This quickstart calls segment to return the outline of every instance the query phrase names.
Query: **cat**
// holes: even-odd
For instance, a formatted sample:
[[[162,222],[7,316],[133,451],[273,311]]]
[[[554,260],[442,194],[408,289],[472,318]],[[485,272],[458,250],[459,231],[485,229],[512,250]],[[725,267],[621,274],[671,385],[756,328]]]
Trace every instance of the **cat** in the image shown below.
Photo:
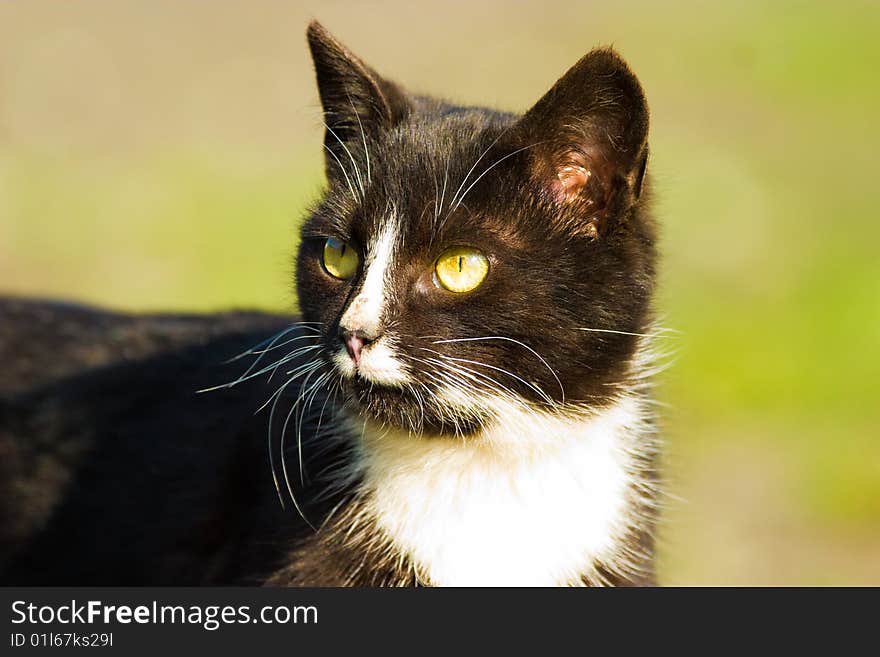
[[[324,145],[327,188],[302,225],[296,280],[301,318],[242,312],[209,316],[128,316],[34,300],[0,300],[0,445],[4,507],[0,525],[0,578],[7,584],[255,584],[304,586],[641,585],[654,584],[654,536],[660,492],[656,406],[652,399],[656,226],[648,206],[648,107],[639,81],[614,49],[594,48],[523,115],[458,105],[409,92],[370,68],[315,21],[307,31],[325,123]]]

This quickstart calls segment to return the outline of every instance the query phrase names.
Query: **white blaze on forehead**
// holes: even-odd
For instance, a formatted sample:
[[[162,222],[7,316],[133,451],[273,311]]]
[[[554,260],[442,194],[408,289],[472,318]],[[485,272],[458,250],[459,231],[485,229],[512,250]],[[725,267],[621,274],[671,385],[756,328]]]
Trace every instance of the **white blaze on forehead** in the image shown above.
[[[340,325],[347,330],[361,330],[369,334],[379,333],[386,300],[387,273],[390,269],[393,258],[398,235],[398,224],[396,215],[391,214],[375,238],[368,246],[365,256],[365,276],[362,288],[358,294],[352,301],[341,318]]]

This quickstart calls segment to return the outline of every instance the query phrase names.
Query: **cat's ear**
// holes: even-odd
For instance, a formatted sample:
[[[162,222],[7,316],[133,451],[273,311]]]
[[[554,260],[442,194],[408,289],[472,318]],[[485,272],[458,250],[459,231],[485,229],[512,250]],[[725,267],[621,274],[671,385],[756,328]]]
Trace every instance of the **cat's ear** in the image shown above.
[[[648,108],[639,82],[619,55],[608,47],[591,51],[577,63],[526,113],[517,126],[519,142],[528,147],[531,176],[544,195],[559,206],[577,206],[582,225],[571,227],[584,234],[594,238],[605,233],[614,217],[619,217],[637,202],[641,192],[647,159]]]
[[[410,108],[405,95],[395,84],[385,80],[353,54],[316,21],[312,21],[307,28],[307,37],[313,60],[326,128],[324,140],[327,177],[332,181],[343,177],[343,172],[352,165],[350,153],[362,153],[367,144],[382,130],[392,126],[406,116]]]

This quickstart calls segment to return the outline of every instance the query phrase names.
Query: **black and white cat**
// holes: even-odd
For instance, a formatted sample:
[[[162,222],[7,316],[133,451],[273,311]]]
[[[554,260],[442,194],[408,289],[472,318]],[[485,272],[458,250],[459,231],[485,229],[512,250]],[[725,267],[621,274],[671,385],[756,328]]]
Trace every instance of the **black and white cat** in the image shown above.
[[[627,585],[652,583],[658,444],[651,394],[655,227],[646,207],[648,111],[640,83],[612,49],[595,49],[578,62],[523,116],[457,105],[408,93],[364,64],[315,22],[307,30],[324,111],[327,190],[303,226],[296,273],[302,321],[256,315],[200,317],[125,317],[11,299],[1,303],[0,358],[11,367],[0,379],[0,441],[6,485],[0,569],[8,583],[212,583],[261,582],[277,585]],[[277,330],[276,335],[244,353],[252,364],[241,376],[240,360],[220,366],[220,358]],[[267,460],[265,419],[250,417],[268,396],[270,412]],[[192,394],[223,376],[233,383],[202,396]],[[63,565],[50,557],[60,540],[68,547]]]

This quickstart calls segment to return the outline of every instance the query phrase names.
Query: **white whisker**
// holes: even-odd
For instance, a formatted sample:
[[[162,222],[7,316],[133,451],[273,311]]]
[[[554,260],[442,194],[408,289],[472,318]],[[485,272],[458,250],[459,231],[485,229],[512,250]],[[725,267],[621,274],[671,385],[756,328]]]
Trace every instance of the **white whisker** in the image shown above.
[[[463,342],[469,342],[491,340],[499,340],[508,341],[519,345],[526,349],[536,356],[552,374],[559,386],[562,397],[562,402],[565,402],[565,391],[560,379],[553,369],[541,355],[528,345],[518,340],[504,336],[481,336],[483,337],[448,339],[434,341],[433,344],[437,344]]]
[[[371,165],[369,151],[363,126],[360,115],[356,110],[349,94],[347,93],[348,100],[357,119],[361,134],[366,160],[366,165],[367,171],[366,176],[368,185],[371,181]]]
[[[452,206],[447,217],[453,213],[462,203],[464,199],[472,188],[490,171],[504,161],[528,149],[543,143],[544,142],[539,142],[520,148],[500,158],[476,178],[465,191],[458,200],[451,204]]]
[[[365,191],[358,166],[356,161],[349,149],[332,128],[325,122],[324,124],[325,128],[329,131],[346,152],[353,166],[354,172],[361,194],[361,200],[365,196]]]
[[[484,149],[464,177],[461,183],[450,201],[450,205],[454,206],[459,193],[468,181],[468,179],[484,156],[492,149],[510,128],[510,126],[508,126]]]

